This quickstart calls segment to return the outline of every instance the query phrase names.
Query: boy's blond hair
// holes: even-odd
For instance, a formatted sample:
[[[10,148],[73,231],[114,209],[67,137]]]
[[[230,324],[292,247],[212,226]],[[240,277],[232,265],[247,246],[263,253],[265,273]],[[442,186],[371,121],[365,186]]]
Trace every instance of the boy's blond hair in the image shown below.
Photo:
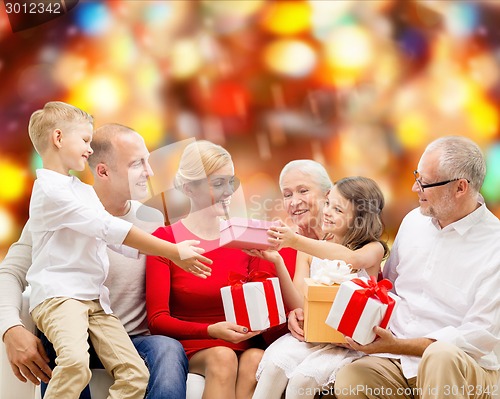
[[[53,101],[45,104],[44,108],[36,111],[31,115],[28,128],[29,135],[36,151],[41,155],[46,149],[49,142],[49,134],[56,129],[61,128],[63,124],[72,123],[89,123],[93,126],[93,119],[91,115],[76,107],[66,103],[58,101]]]

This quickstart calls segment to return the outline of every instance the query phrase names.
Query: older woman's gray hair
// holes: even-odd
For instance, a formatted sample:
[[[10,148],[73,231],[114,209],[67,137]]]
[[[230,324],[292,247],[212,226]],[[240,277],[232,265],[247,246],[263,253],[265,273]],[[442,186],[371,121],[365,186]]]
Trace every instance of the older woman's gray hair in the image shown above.
[[[318,185],[325,194],[331,189],[333,185],[324,166],[317,162],[312,160],[306,159],[299,160],[295,160],[291,161],[284,166],[280,174],[279,179],[279,185],[282,190],[283,179],[289,172],[293,170],[297,170],[306,175],[310,176],[314,182]]]

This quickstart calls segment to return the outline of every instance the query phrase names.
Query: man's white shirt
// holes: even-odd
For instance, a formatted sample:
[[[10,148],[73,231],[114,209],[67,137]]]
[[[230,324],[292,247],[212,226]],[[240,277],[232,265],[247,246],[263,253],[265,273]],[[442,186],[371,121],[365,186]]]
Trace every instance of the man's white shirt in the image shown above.
[[[474,358],[485,369],[499,370],[500,363],[500,220],[483,205],[464,218],[441,229],[439,225],[433,218],[422,215],[419,209],[412,210],[403,220],[384,270],[384,276],[394,282],[394,290],[401,300],[390,322],[389,326],[396,337],[405,338],[425,337],[448,342],[457,346]],[[421,357],[399,356],[401,361],[404,373],[407,378],[415,377]]]

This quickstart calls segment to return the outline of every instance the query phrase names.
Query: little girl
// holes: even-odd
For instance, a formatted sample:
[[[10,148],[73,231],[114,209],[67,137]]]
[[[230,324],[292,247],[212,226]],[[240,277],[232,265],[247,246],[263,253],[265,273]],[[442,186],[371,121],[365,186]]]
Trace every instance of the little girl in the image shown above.
[[[303,289],[304,279],[314,273],[321,259],[340,259],[351,265],[352,269],[357,271],[359,276],[378,275],[381,262],[388,254],[388,246],[380,239],[384,229],[380,215],[384,205],[384,198],[378,185],[372,179],[361,177],[349,177],[338,181],[327,195],[327,201],[324,207],[322,229],[326,235],[324,240],[314,240],[294,233],[290,228],[283,224],[269,230],[270,240],[282,247],[292,247],[298,251],[295,276],[292,282],[282,259],[277,251],[250,251],[255,255],[271,261],[275,264],[286,306],[291,309],[303,308]],[[286,399],[311,398],[320,392],[320,388],[334,382],[336,372],[344,365],[360,357],[362,353],[329,343],[308,343],[298,340],[289,333],[276,341],[266,350],[257,372],[258,383],[252,399],[279,399],[286,387]]]

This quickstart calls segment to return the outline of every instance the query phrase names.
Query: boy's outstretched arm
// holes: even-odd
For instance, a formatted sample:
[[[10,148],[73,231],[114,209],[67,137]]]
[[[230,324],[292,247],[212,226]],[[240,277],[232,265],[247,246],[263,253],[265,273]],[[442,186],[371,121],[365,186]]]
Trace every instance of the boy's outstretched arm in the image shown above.
[[[195,240],[188,240],[175,244],[158,238],[134,226],[133,225],[122,244],[138,249],[143,254],[165,257],[173,261],[178,266],[184,270],[201,278],[205,278],[211,275],[211,268],[203,263],[211,265],[213,261],[201,255],[205,250],[196,246],[200,242]]]

